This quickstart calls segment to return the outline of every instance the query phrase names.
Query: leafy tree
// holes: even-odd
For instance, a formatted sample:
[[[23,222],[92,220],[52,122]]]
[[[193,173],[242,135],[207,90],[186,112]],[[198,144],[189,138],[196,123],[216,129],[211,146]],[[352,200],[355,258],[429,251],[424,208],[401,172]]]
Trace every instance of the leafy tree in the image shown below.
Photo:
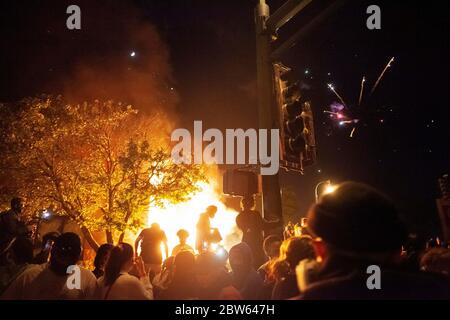
[[[191,194],[197,191],[196,182],[207,180],[201,167],[194,165],[177,165],[172,162],[168,148],[167,119],[162,115],[141,115],[132,107],[110,101],[87,103],[76,105],[66,103],[61,97],[42,97],[24,99],[13,113],[5,111],[6,106],[1,106],[2,112],[10,116],[2,123],[1,136],[4,155],[0,170],[0,175],[9,177],[2,185],[25,198],[27,205],[26,211],[32,216],[46,208],[50,208],[77,223],[91,247],[96,250],[99,246],[91,233],[104,229],[108,243],[114,243],[114,239],[122,240],[126,231],[134,231],[144,225],[149,206],[188,200]]]

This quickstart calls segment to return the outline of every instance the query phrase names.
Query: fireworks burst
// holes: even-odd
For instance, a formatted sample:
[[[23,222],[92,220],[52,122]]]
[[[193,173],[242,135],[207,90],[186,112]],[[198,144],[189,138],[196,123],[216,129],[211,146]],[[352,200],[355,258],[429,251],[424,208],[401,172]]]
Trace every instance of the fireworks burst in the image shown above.
[[[334,86],[332,84],[328,84],[328,88],[335,94],[344,106],[346,106],[346,104],[342,97],[341,96],[336,90]]]
[[[361,82],[358,102],[357,106],[350,107],[336,90],[335,86],[330,83],[326,85],[334,94],[338,98],[341,103],[334,102],[329,106],[330,110],[324,110],[324,113],[328,114],[331,121],[338,127],[346,127],[350,125],[352,129],[349,136],[350,138],[354,137],[358,127],[357,125],[362,121],[367,127],[367,121],[371,119],[373,114],[381,110],[371,110],[367,108],[360,108],[364,99],[364,92],[366,80],[366,76],[363,76]],[[387,64],[377,79],[371,91],[370,96],[374,93],[389,68],[391,68],[395,58],[393,56]],[[378,123],[384,123],[384,119],[378,119]]]

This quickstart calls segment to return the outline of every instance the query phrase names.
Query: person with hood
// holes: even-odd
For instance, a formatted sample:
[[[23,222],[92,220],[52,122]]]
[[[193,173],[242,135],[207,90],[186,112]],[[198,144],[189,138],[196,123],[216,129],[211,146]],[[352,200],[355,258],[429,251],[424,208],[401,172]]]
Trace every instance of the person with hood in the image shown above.
[[[232,273],[232,284],[237,289],[244,300],[258,300],[262,291],[264,285],[263,280],[255,269],[254,266],[252,252],[250,248],[246,243],[243,242],[236,245],[231,248],[229,254],[229,260]]]

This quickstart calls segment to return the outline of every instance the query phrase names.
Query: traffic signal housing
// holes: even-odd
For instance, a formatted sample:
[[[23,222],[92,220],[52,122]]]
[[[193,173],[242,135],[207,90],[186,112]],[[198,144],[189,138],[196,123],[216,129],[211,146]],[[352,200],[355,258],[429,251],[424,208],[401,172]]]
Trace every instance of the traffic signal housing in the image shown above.
[[[274,63],[274,78],[276,103],[278,112],[278,119],[280,131],[280,166],[288,170],[292,170],[302,172],[306,166],[313,165],[316,161],[316,145],[315,140],[313,115],[311,105],[311,101],[306,92],[302,92],[298,81],[292,78],[292,70],[280,63]]]

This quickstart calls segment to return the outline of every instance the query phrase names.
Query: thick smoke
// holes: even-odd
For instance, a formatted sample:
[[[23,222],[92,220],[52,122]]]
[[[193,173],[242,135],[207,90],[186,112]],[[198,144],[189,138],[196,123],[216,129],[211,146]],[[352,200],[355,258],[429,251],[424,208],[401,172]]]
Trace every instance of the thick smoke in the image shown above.
[[[30,1],[19,3],[17,23],[12,27],[16,30],[14,38],[8,34],[10,58],[5,66],[8,79],[8,94],[3,94],[3,100],[19,100],[26,96],[39,95],[43,93],[55,95],[62,94],[72,103],[95,100],[113,100],[132,105],[145,113],[157,113],[173,122],[175,118],[174,111],[178,99],[172,74],[169,51],[159,31],[151,22],[143,16],[146,12],[134,6],[132,1],[102,0],[77,0],[75,4],[81,8],[81,30],[69,30],[66,26],[66,21],[69,16],[66,12],[68,6],[74,4],[73,1],[63,0]],[[13,73],[7,66],[14,66]],[[14,15],[15,11],[7,13]]]
[[[155,27],[148,22],[143,20],[138,11],[123,1],[103,1],[109,4],[101,7],[96,0],[96,5],[88,4],[84,10],[81,4],[83,15],[83,29],[78,42],[81,47],[84,41],[91,44],[85,51],[80,52],[68,75],[64,80],[64,95],[71,100],[89,99],[113,99],[132,104],[139,109],[146,111],[161,111],[171,114],[177,101],[177,96],[173,88],[174,84],[170,62],[169,50],[164,43]]]

